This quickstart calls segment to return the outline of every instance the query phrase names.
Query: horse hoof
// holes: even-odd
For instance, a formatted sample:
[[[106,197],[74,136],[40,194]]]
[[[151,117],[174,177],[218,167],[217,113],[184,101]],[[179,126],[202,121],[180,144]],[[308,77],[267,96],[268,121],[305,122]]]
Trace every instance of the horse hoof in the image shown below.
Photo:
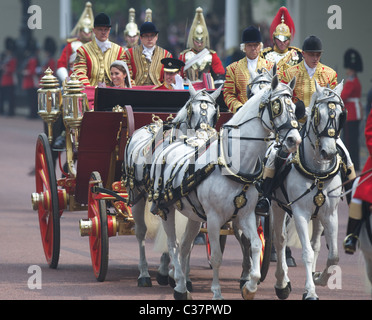
[[[185,293],[181,293],[175,290],[174,291],[174,299],[177,300],[192,300],[192,298],[190,292],[186,291]]]
[[[242,296],[244,300],[253,300],[256,292],[257,291],[253,292],[249,291],[247,288],[247,286],[243,286],[242,291],[241,289]]]
[[[151,278],[149,277],[142,277],[144,278],[139,278],[138,281],[138,287],[152,287],[152,285]]]
[[[316,296],[313,296],[307,297],[308,293],[306,292],[304,293],[303,294],[302,300],[318,300],[320,299]]]
[[[159,285],[163,286],[167,286],[169,283],[168,279],[168,275],[163,275],[158,272],[156,276],[156,279]]]
[[[288,282],[286,287],[282,289],[276,288],[275,286],[275,291],[277,296],[280,300],[284,300],[287,299],[291,291],[291,286],[290,282]]]
[[[245,284],[248,280],[240,280],[240,290],[242,290],[242,288],[243,288]]]
[[[174,289],[176,286],[175,280],[171,277],[168,276],[168,282],[170,286],[170,287]]]
[[[186,287],[189,292],[193,292],[192,282],[189,280],[186,282]]]

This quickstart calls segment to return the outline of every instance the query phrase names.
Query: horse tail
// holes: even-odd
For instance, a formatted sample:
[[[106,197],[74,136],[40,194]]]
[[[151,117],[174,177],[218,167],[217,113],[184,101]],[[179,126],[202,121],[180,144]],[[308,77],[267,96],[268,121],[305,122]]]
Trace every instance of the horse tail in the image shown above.
[[[167,237],[164,229],[162,223],[161,223],[157,231],[154,244],[153,251],[161,253],[168,252]],[[184,234],[188,218],[186,217],[177,210],[175,212],[175,222],[177,241],[180,242],[183,234]]]

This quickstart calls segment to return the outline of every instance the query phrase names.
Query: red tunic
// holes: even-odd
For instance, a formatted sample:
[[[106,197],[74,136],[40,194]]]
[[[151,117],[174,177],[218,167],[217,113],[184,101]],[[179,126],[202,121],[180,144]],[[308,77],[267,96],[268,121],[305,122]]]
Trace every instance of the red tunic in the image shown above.
[[[348,78],[344,85],[343,90],[341,94],[341,98],[343,99],[345,106],[348,112],[347,117],[347,121],[356,121],[362,119],[360,99],[362,89],[358,77],[351,77],[353,78]]]
[[[221,61],[216,52],[212,50],[210,50],[210,52],[212,56],[211,70],[217,75],[223,75],[225,74],[225,70]],[[180,54],[179,59],[180,60],[186,63],[186,59],[185,57],[187,52],[189,52],[191,50],[195,52],[193,53],[197,54],[197,52],[195,50],[191,49],[189,50],[186,50],[184,51]],[[181,70],[181,76],[182,74],[185,78],[186,76],[186,75],[184,71],[184,67],[182,67]]]
[[[1,79],[0,85],[3,86],[12,86],[16,84],[16,77],[17,59],[14,57],[11,58],[5,63],[2,76]]]
[[[38,88],[39,81],[38,76],[36,70],[38,66],[38,61],[36,57],[32,56],[28,59],[24,72],[22,84],[22,89],[25,89]]]
[[[366,123],[365,130],[366,145],[369,152],[369,156],[362,171],[364,172],[372,168],[372,112],[370,112]],[[372,203],[372,177],[369,177],[366,181],[359,185],[354,195],[355,198],[363,200]],[[367,175],[362,176],[359,182],[363,181],[370,173],[365,174]]]

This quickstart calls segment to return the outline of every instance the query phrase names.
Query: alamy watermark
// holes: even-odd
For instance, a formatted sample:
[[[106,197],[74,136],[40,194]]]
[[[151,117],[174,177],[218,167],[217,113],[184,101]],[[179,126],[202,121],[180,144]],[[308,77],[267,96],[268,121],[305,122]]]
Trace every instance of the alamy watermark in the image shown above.
[[[336,29],[341,30],[342,28],[342,10],[340,6],[336,5],[333,5],[329,6],[327,13],[332,15],[328,18],[327,24],[328,28],[332,30]]]
[[[42,288],[42,272],[40,266],[34,265],[30,265],[27,271],[28,274],[32,274],[31,275],[28,279],[27,284],[29,289],[32,290],[38,289],[41,290]]]
[[[28,28],[32,30],[35,29],[42,29],[42,11],[40,6],[36,5],[31,5],[28,9],[27,13],[31,15],[30,16],[28,19],[27,24]]]

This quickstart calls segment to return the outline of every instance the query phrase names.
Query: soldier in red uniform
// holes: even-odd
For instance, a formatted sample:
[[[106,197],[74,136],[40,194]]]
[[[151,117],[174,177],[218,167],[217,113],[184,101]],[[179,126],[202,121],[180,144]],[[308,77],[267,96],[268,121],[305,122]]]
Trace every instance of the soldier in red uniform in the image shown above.
[[[349,254],[353,254],[356,250],[357,243],[362,221],[362,215],[363,201],[371,205],[372,203],[372,177],[367,173],[355,182],[359,184],[354,194],[349,207],[349,217],[347,227],[347,236],[344,241],[344,246],[345,252]],[[366,123],[365,129],[365,133],[366,145],[369,152],[369,156],[367,160],[363,169],[363,172],[365,172],[372,169],[372,112],[370,112]]]
[[[32,38],[28,41],[25,52],[25,57],[22,68],[22,73],[23,77],[22,84],[22,89],[26,91],[28,99],[30,111],[29,118],[34,119],[39,117],[37,113],[38,109],[37,100],[37,91],[39,87],[39,81],[38,72],[39,64],[37,42]]]
[[[344,85],[341,95],[348,113],[346,122],[343,131],[343,141],[349,152],[354,164],[355,170],[359,171],[359,130],[359,126],[360,122],[363,118],[361,99],[361,94],[362,90],[360,82],[358,78],[357,73],[363,70],[362,60],[359,52],[353,49],[349,49],[345,52],[344,59],[344,68],[346,68],[347,79]]]
[[[92,34],[94,18],[91,2],[87,2],[84,10],[79,20],[74,28],[71,33],[71,35],[74,38],[67,39],[67,43],[63,50],[59,59],[57,63],[57,68],[56,75],[62,83],[72,72],[77,50],[84,44],[89,42],[92,40],[93,32]]]
[[[220,59],[215,51],[210,49],[209,33],[205,21],[202,8],[198,7],[196,10],[195,16],[189,34],[187,44],[188,49],[184,50],[179,56],[179,60],[185,62],[185,66],[181,70],[182,76],[192,81],[203,80],[203,73],[211,73],[216,85],[220,82],[222,85],[225,74],[225,70]]]
[[[8,115],[13,117],[15,114],[15,87],[17,80],[16,75],[17,63],[17,59],[15,55],[16,48],[16,44],[14,39],[8,37],[5,41],[5,51],[1,58],[0,67],[1,74],[0,87],[0,115],[4,115],[4,102],[8,101],[9,108]]]
[[[153,89],[158,90],[182,90],[184,89],[182,77],[179,74],[181,67],[185,66],[184,62],[178,59],[170,58],[165,58],[161,60],[161,62],[164,66],[164,82],[160,85],[153,88]]]

